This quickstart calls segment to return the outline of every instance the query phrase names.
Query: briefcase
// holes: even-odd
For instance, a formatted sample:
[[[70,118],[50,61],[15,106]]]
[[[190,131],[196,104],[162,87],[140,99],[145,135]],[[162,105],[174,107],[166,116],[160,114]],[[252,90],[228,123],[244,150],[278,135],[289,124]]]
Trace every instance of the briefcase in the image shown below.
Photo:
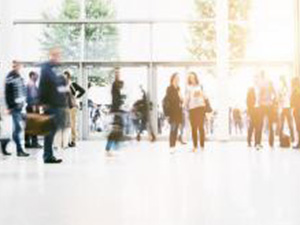
[[[55,125],[54,121],[53,116],[48,115],[44,114],[30,113],[26,115],[26,122],[25,133],[28,135],[44,136],[48,135]]]

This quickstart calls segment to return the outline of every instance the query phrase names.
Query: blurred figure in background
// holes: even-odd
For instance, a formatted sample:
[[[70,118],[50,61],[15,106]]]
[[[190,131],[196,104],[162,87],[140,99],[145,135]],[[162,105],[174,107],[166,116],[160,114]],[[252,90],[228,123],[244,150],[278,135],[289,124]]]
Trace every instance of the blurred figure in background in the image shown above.
[[[77,114],[79,106],[77,103],[77,99],[79,99],[85,94],[85,90],[79,85],[75,82],[72,82],[71,75],[69,71],[65,71],[64,74],[67,80],[67,84],[70,90],[69,91],[70,95],[69,98],[70,114],[71,134],[71,140],[68,145],[70,147],[76,147],[77,135]]]
[[[140,141],[141,139],[141,134],[146,130],[148,131],[150,138],[151,141],[155,141],[156,138],[153,130],[152,127],[150,119],[150,112],[152,109],[152,104],[149,100],[145,90],[144,90],[142,86],[140,86],[142,94],[142,98],[134,103],[133,107],[133,111],[135,115],[135,124],[137,132],[137,140]]]
[[[264,122],[267,117],[268,126],[269,140],[269,145],[272,149],[274,145],[274,132],[273,125],[275,120],[274,107],[275,109],[274,104],[276,100],[276,93],[272,83],[266,76],[265,71],[261,71],[259,77],[259,82],[258,99],[259,109],[258,114],[257,116],[259,121],[258,132],[258,142],[256,146],[257,150],[258,150],[263,147],[262,146],[261,144],[264,125]]]
[[[279,132],[280,137],[282,137],[284,128],[285,120],[287,121],[288,127],[290,132],[291,142],[294,142],[294,133],[293,120],[291,111],[291,107],[290,96],[291,96],[289,88],[287,84],[287,82],[284,76],[281,76],[280,79],[279,99],[280,113],[280,122],[279,120],[280,128],[280,134]]]
[[[177,140],[178,134],[178,130],[181,123],[182,125],[182,115],[183,115],[182,111],[183,99],[180,92],[179,81],[179,77],[177,73],[175,73],[171,76],[170,81],[170,86],[167,88],[166,95],[163,101],[163,105],[165,116],[169,117],[170,129],[169,143],[170,145],[170,153],[175,153],[176,142]]]
[[[191,126],[192,130],[193,148],[193,152],[196,152],[198,147],[198,140],[200,140],[200,146],[202,150],[204,150],[205,140],[205,131],[204,127],[206,108],[206,98],[205,94],[203,90],[203,86],[200,83],[197,74],[194,72],[190,72],[188,76],[188,89],[186,95],[186,106],[189,111]],[[199,139],[198,137],[199,134]]]
[[[236,107],[233,109],[232,116],[235,129],[235,133],[236,135],[240,134],[240,136],[243,132],[243,122],[241,109],[237,107]]]
[[[247,94],[247,112],[249,124],[248,123],[248,128],[247,139],[248,147],[251,147],[252,145],[252,137],[254,133],[255,144],[253,145],[258,146],[259,144],[259,135],[258,128],[259,130],[258,117],[258,107],[257,100],[256,91],[255,87],[250,87]]]
[[[37,83],[39,75],[36,72],[32,71],[29,74],[29,81],[27,85],[27,103],[26,112],[29,113],[39,113],[38,96],[38,88]],[[25,147],[28,148],[39,148],[43,147],[38,143],[38,137],[35,135],[29,135],[25,134]]]
[[[13,139],[16,145],[17,151],[17,157],[27,157],[30,155],[24,151],[24,147],[22,143],[23,136],[24,130],[24,120],[23,111],[25,106],[26,100],[26,89],[24,81],[20,74],[21,65],[18,61],[13,61],[13,70],[6,76],[5,85],[5,97],[6,103],[8,110],[12,117],[13,127]]]
[[[297,134],[297,145],[293,147],[295,148],[293,149],[300,149],[300,79],[297,77],[296,77],[292,79],[291,90],[291,108],[292,108],[296,126]]]
[[[66,86],[65,80],[62,76],[58,76],[57,66],[59,66],[61,57],[61,50],[58,48],[51,48],[49,55],[50,60],[42,65],[39,92],[40,103],[44,105],[44,109],[45,113],[53,117],[54,125],[49,134],[45,136],[44,145],[44,154],[43,158],[45,163],[60,163],[63,161],[61,159],[57,159],[53,154],[53,143],[56,132],[58,129],[63,128],[65,115],[65,110],[67,106],[66,98],[66,94],[68,90]]]
[[[112,129],[108,136],[107,144],[106,146],[106,150],[107,156],[112,156],[111,150],[112,148],[116,148],[119,143],[123,137],[123,132],[124,124],[122,116],[123,118],[123,113],[122,106],[124,105],[126,96],[122,94],[122,90],[124,86],[124,82],[120,79],[120,70],[119,68],[115,68],[115,80],[112,85],[112,89],[111,91],[112,97],[112,101],[111,112],[113,116]]]

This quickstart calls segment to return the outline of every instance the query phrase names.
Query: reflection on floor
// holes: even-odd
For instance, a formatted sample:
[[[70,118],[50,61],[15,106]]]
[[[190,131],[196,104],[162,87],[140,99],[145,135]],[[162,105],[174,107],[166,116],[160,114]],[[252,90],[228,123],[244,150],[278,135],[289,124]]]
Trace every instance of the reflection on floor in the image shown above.
[[[85,142],[79,144],[78,148],[59,153],[66,161],[61,165],[44,165],[41,161],[41,152],[32,152],[31,159],[18,159],[14,156],[8,158],[0,157],[0,224],[7,225],[100,225],[142,225],[146,224],[157,225],[225,225],[243,225],[248,224],[255,225],[300,224],[300,152],[280,149],[256,151],[248,149],[243,143],[209,143],[205,152],[190,153],[190,147],[180,146],[178,152],[173,155],[169,154],[166,142],[151,143],[147,142],[138,143],[134,142],[124,145],[114,158],[106,158],[103,150],[105,142]]]

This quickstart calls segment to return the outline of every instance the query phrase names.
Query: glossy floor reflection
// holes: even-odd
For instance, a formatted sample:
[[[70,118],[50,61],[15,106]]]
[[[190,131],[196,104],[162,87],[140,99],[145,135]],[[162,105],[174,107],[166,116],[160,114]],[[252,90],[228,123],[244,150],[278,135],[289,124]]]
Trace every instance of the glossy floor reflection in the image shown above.
[[[0,224],[7,225],[100,225],[142,225],[146,224],[157,225],[221,225],[225,224],[232,225],[275,225],[279,224],[290,225],[300,225],[300,151],[276,149],[272,151],[268,149],[259,152],[247,149],[243,143],[209,143],[206,152],[190,153],[190,147],[180,147],[178,152],[174,155],[169,155],[166,141],[153,144],[146,142],[138,143],[134,142],[126,144],[113,158],[106,158],[103,150],[105,142],[84,142],[79,144],[78,148],[59,153],[66,161],[61,165],[44,165],[41,161],[41,152],[35,151],[29,159],[18,159],[14,156],[7,158],[0,156]]]

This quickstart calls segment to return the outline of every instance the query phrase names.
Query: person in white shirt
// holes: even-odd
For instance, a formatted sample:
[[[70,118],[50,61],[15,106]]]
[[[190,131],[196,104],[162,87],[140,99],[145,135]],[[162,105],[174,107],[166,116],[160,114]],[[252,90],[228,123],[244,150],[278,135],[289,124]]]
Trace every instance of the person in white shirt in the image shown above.
[[[205,131],[204,127],[205,115],[206,97],[204,93],[203,88],[200,84],[197,74],[194,72],[190,72],[188,75],[188,87],[186,92],[185,105],[189,112],[189,116],[191,125],[192,132],[193,146],[193,152],[197,151],[198,145],[198,132],[199,130],[200,141],[200,145],[202,149],[204,149],[205,141]]]
[[[289,86],[288,88],[287,82],[284,76],[281,76],[280,79],[279,99],[280,113],[280,137],[282,137],[283,133],[284,126],[285,120],[286,119],[287,121],[291,137],[291,141],[294,142],[294,132],[293,121],[291,112],[290,97],[291,96]]]

